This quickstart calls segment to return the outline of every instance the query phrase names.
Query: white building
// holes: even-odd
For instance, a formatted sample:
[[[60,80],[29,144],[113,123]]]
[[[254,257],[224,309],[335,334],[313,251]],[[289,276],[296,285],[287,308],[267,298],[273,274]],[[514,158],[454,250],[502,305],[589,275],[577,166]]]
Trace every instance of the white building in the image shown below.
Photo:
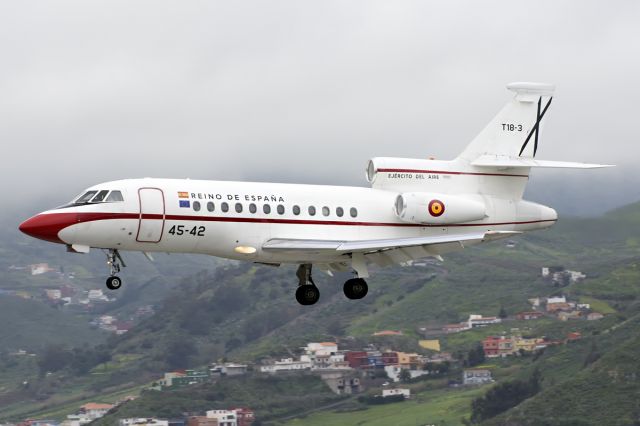
[[[384,367],[384,369],[387,375],[392,381],[396,382],[400,382],[400,373],[404,369],[396,365],[388,365]],[[409,372],[411,380],[412,379],[423,376],[429,374],[429,372],[425,370],[413,370],[404,368]]]
[[[337,352],[338,348],[337,343],[333,342],[322,342],[318,343],[308,343],[306,347],[303,348],[306,354],[312,356],[310,355],[321,356],[328,356],[333,354]]]
[[[479,385],[493,382],[490,370],[484,369],[465,369],[463,372],[463,385]]]
[[[546,302],[547,304],[562,303],[567,303],[566,298],[565,296],[562,296],[558,297],[549,297]]]
[[[56,300],[61,299],[62,293],[61,295],[61,290],[57,289],[46,289],[45,291],[48,299]]]
[[[575,283],[585,279],[586,277],[587,276],[583,273],[579,271],[573,271],[567,270],[569,271],[565,271],[569,274],[571,282]]]
[[[42,263],[38,264],[34,264],[30,265],[31,275],[39,275],[52,271],[53,269],[49,267],[50,266],[46,263]]]
[[[237,426],[237,413],[233,410],[210,410],[206,412],[206,417],[216,419],[218,422],[218,426]]]
[[[129,418],[127,419],[120,419],[118,425],[121,426],[168,426],[169,424],[168,420],[164,420],[152,418]]]
[[[109,299],[104,295],[102,289],[93,289],[88,291],[88,299],[92,301],[105,301]]]
[[[477,327],[481,327],[493,324],[501,323],[502,319],[495,317],[484,317],[481,315],[471,314],[467,322],[469,328]]]
[[[110,410],[115,406],[111,404],[97,403],[87,403],[80,407],[79,414],[83,414],[91,419],[95,419],[99,418],[103,416]]]
[[[303,361],[302,358],[300,361],[296,361],[292,358],[285,358],[272,364],[260,366],[260,371],[266,373],[275,373],[283,371],[307,370],[312,368],[312,362],[308,360]]]
[[[409,399],[411,394],[410,389],[402,388],[398,388],[394,389],[383,389],[382,393],[382,397],[386,397],[398,395],[403,395],[405,399]]]

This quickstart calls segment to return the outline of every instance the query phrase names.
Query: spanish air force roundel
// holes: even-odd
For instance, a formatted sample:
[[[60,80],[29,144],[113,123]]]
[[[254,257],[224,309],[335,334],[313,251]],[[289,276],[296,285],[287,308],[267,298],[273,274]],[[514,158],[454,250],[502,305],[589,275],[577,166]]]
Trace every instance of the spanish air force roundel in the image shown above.
[[[430,201],[428,205],[428,210],[431,216],[435,217],[439,217],[443,214],[445,210],[445,206],[443,202],[439,200],[435,199],[431,201]]]

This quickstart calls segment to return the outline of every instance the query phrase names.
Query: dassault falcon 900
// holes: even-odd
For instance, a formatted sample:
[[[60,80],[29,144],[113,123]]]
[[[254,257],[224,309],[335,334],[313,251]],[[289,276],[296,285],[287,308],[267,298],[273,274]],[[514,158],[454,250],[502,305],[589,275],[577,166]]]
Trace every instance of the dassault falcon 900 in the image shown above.
[[[516,94],[454,161],[439,161],[428,159],[372,158],[366,169],[366,177],[372,188],[266,183],[186,180],[182,179],[129,179],[98,184],[89,188],[68,204],[39,214],[23,222],[18,229],[30,236],[65,245],[70,252],[87,253],[92,247],[105,250],[110,271],[106,284],[109,289],[117,289],[123,284],[118,274],[124,263],[120,251],[199,253],[272,265],[287,263],[298,264],[296,299],[300,304],[311,305],[319,300],[319,291],[312,278],[312,266],[329,273],[333,271],[352,271],[355,276],[344,283],[344,294],[350,299],[361,299],[367,292],[368,264],[386,266],[442,254],[480,243],[552,226],[558,220],[555,209],[521,199],[532,167],[597,168],[605,165],[536,160],[540,124],[552,101],[554,86],[540,83],[512,83],[506,87]]]

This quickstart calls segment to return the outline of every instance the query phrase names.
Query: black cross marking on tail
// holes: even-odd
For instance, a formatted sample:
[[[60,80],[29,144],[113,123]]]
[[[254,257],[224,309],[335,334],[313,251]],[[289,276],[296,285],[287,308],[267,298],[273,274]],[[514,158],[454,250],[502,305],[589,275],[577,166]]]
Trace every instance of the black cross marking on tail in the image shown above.
[[[553,97],[550,98],[541,113],[541,103],[542,97],[540,97],[538,102],[537,109],[537,118],[535,124],[529,133],[519,152],[519,156],[521,156],[529,141],[534,133],[535,134],[534,143],[534,149],[533,156],[535,157],[537,151],[538,145],[538,131],[540,123],[551,103]]]

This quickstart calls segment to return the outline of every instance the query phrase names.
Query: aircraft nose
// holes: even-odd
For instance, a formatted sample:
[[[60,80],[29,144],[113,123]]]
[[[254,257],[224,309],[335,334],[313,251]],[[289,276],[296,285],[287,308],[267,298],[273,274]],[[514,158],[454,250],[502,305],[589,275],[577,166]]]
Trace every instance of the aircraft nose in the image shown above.
[[[58,234],[61,230],[75,223],[75,215],[61,214],[43,214],[41,213],[25,221],[19,225],[19,230],[24,233],[32,237],[56,243],[65,243],[59,238]]]

